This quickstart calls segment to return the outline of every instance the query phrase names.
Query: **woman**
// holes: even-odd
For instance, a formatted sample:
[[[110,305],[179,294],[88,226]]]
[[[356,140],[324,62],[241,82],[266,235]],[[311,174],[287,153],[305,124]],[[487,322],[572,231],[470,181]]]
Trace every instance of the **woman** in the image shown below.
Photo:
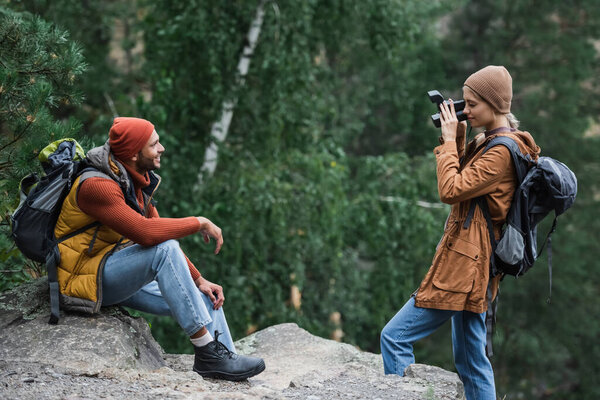
[[[484,195],[492,217],[496,239],[500,234],[517,184],[516,175],[509,150],[503,146],[494,146],[482,155],[485,145],[496,135],[509,136],[517,141],[522,152],[537,160],[539,150],[530,134],[517,130],[518,122],[510,112],[512,96],[512,78],[503,66],[487,66],[468,77],[464,84],[463,95],[466,104],[464,110],[472,127],[486,129],[465,147],[466,122],[458,122],[452,101],[441,105],[441,145],[434,149],[437,161],[438,192],[442,201],[452,205],[442,238],[439,243],[431,266],[419,288],[399,312],[390,320],[381,333],[381,349],[386,374],[404,375],[405,368],[414,362],[413,344],[432,333],[448,319],[452,319],[452,340],[455,366],[464,385],[467,399],[472,400],[496,399],[493,371],[486,353],[486,329],[485,318],[488,294],[495,299],[500,276],[490,278],[489,265],[491,247],[486,220],[478,206],[468,227],[464,224],[473,199]]]

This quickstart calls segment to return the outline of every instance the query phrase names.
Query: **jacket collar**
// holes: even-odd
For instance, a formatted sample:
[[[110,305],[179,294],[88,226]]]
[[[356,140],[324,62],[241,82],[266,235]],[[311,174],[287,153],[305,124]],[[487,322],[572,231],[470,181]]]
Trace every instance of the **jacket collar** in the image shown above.
[[[516,129],[507,127],[499,127],[489,131],[485,131],[484,133],[486,138],[488,138],[490,136],[500,133],[516,132]]]

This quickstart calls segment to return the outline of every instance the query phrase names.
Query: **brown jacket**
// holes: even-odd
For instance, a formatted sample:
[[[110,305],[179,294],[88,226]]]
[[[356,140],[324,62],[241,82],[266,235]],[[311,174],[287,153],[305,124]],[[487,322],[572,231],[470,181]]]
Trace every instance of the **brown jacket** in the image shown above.
[[[513,131],[505,131],[490,135],[477,147],[474,139],[469,143],[465,154],[464,137],[441,145],[434,149],[437,161],[438,191],[442,202],[452,205],[442,238],[439,243],[431,266],[417,292],[415,302],[418,307],[460,311],[464,310],[479,313],[485,312],[487,308],[486,294],[489,280],[489,263],[491,248],[486,220],[480,209],[476,207],[473,219],[468,229],[464,229],[463,225],[470,207],[471,200],[482,195],[486,197],[494,225],[495,234],[498,239],[510,206],[517,182],[516,174],[509,150],[502,145],[494,146],[482,156],[481,154],[487,143],[495,136],[509,136],[516,139],[522,152],[537,159],[540,151],[529,132]],[[492,297],[496,296],[500,275],[491,280]]]

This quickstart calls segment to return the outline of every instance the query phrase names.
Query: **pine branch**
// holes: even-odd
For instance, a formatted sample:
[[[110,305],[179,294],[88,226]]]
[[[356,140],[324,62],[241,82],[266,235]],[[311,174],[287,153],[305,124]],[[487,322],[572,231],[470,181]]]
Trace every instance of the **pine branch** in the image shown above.
[[[41,68],[43,69],[35,70],[29,70],[31,71],[23,70],[19,70],[16,72],[22,75],[45,75],[43,76],[50,75],[54,75],[52,70],[48,68]]]
[[[9,147],[13,145],[20,140],[29,128],[33,123],[34,122],[28,122],[24,129],[16,135],[14,139],[10,141],[5,145],[1,147],[0,148],[0,152]]]

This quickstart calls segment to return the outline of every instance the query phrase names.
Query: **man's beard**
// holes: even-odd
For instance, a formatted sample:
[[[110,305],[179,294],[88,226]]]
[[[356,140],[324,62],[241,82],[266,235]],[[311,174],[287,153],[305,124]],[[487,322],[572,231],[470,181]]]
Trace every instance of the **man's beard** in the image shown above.
[[[140,171],[151,171],[157,169],[157,168],[154,163],[155,163],[155,158],[151,158],[145,157],[141,152],[139,153],[138,154],[138,159],[136,162],[136,169]]]

